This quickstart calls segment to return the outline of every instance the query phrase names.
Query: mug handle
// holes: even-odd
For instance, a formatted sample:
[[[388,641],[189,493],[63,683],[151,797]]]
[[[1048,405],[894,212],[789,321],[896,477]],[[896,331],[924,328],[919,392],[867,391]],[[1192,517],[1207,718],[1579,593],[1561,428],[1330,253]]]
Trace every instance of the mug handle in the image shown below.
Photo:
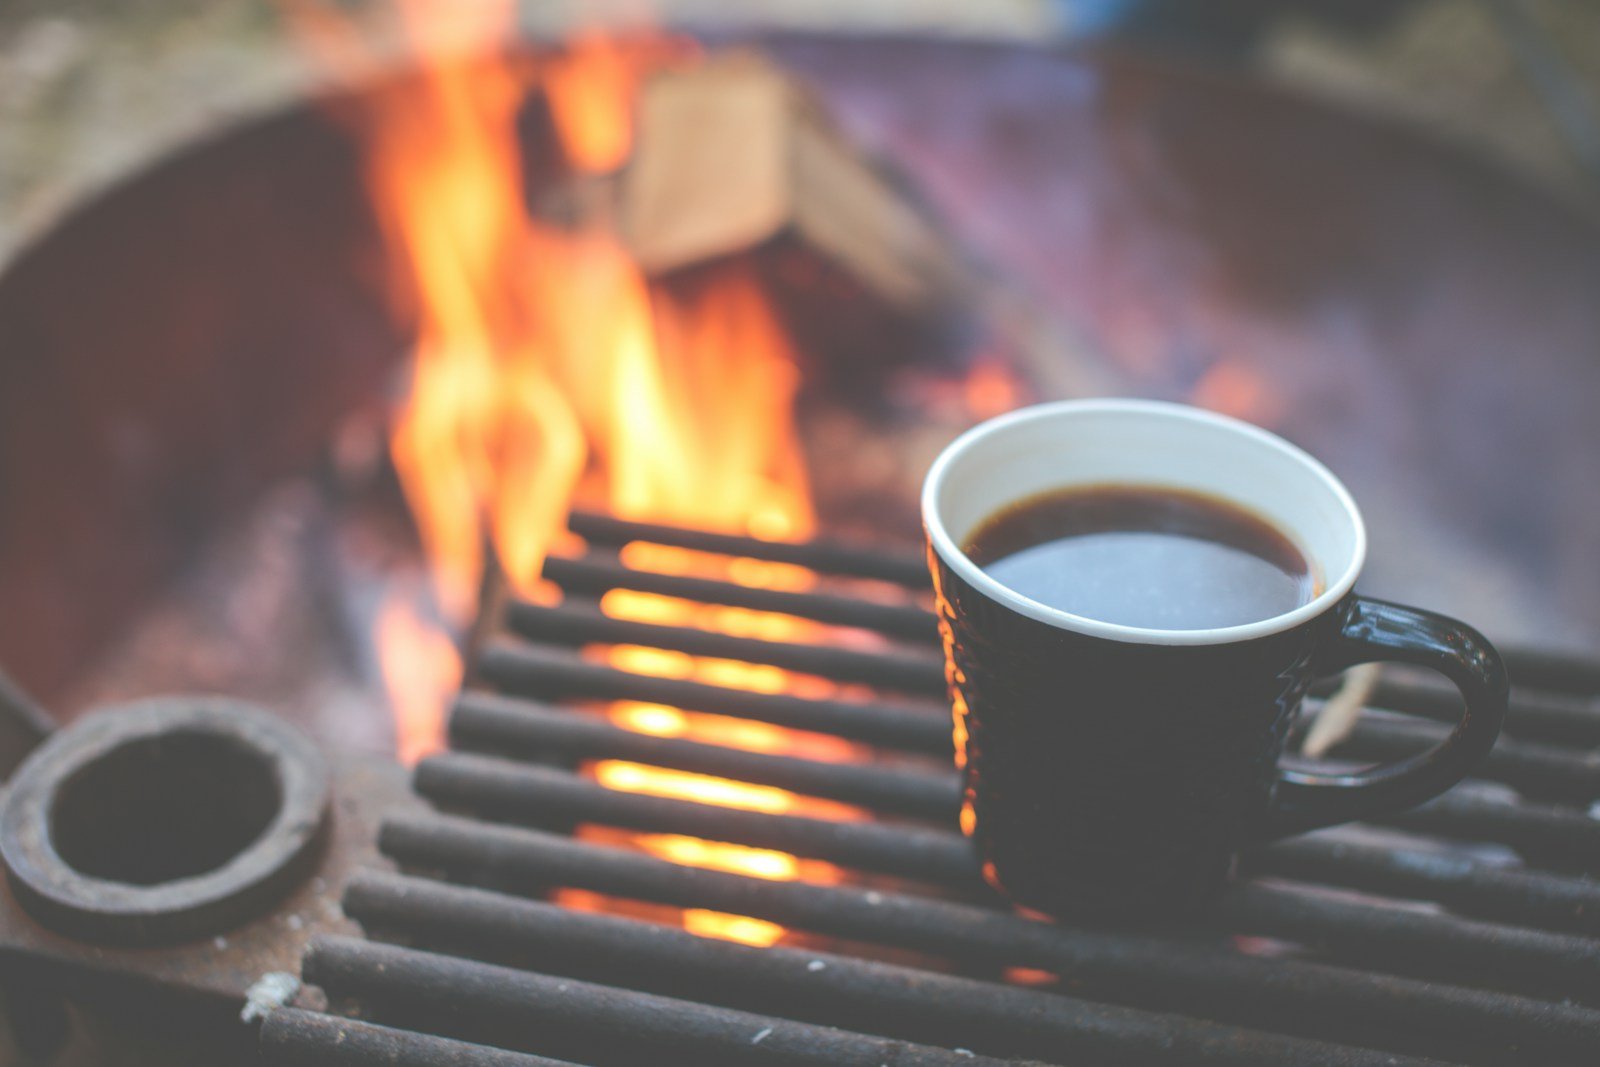
[[[1502,659],[1490,643],[1471,627],[1439,614],[1352,595],[1338,611],[1343,614],[1335,634],[1313,653],[1313,671],[1318,676],[1334,674],[1357,664],[1380,661],[1404,662],[1432,668],[1454,682],[1466,701],[1461,720],[1448,738],[1426,752],[1351,773],[1312,773],[1280,768],[1273,806],[1266,819],[1264,838],[1278,837],[1412,807],[1442,793],[1462,779],[1493,747],[1507,710],[1509,683]]]

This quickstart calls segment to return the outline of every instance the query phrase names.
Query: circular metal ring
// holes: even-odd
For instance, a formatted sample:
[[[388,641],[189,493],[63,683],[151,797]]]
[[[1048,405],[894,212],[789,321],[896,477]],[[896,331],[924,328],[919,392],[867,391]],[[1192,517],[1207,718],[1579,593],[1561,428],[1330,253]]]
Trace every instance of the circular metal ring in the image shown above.
[[[0,815],[0,852],[16,897],[32,917],[60,933],[86,940],[131,945],[168,943],[217,933],[261,913],[302,876],[318,851],[328,819],[330,775],[318,748],[303,734],[259,707],[219,697],[158,698],[98,711],[61,730],[27,758],[12,779]]]

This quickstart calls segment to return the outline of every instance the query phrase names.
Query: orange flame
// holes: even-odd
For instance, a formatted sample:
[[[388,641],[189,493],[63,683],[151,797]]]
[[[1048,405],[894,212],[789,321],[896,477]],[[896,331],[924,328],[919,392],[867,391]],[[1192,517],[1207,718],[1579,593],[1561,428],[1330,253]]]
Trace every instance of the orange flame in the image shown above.
[[[384,664],[396,726],[398,759],[409,764],[440,747],[442,727],[438,710],[446,705],[460,682],[460,657],[448,635],[424,621],[404,597],[392,596],[381,606],[377,620],[376,645],[381,650],[404,649],[405,655],[386,657]]]
[[[542,74],[543,87],[566,156],[579,170],[599,174],[618,169],[627,159],[633,139],[633,102],[645,72],[640,49],[651,50],[654,58],[669,59],[682,47],[671,42],[642,39],[630,49],[611,36],[594,32],[581,34],[569,41],[564,54],[548,62]]]
[[[738,262],[710,268],[668,293],[644,278],[597,209],[584,223],[556,225],[529,211],[516,119],[529,93],[542,95],[562,149],[560,172],[591,202],[607,194],[607,183],[591,180],[621,166],[631,150],[634,99],[650,71],[692,55],[680,41],[582,38],[559,56],[524,67],[464,45],[498,43],[510,24],[510,5],[400,0],[399,7],[420,59],[420,72],[360,117],[370,198],[395,262],[394,288],[416,319],[415,370],[392,436],[392,455],[432,568],[437,607],[459,628],[472,616],[485,568],[497,565],[514,591],[532,596],[547,550],[580,492],[625,517],[681,523],[769,538],[798,538],[812,531],[813,515],[791,409],[799,378],[790,344],[752,270]],[[427,628],[413,603],[384,607],[378,635],[403,758],[413,759],[439,745],[445,703],[461,669],[444,635]],[[608,760],[589,770],[602,784],[616,788],[752,810],[860,819],[856,809],[776,789]],[[860,754],[846,742],[657,705],[618,702],[606,714],[628,729],[763,750],[854,758]],[[618,592],[602,603],[605,613],[781,640],[804,636],[810,623],[789,617]],[[780,853],[669,835],[633,834],[631,843],[666,859],[769,878],[839,879],[835,867]],[[827,685],[770,667],[617,647],[607,657],[625,669],[769,691]],[[364,67],[352,31],[323,9],[300,7],[297,20],[317,36],[318,52],[350,70]],[[688,910],[681,921],[697,933],[769,945],[784,928],[749,917]],[[711,561],[716,576],[753,585],[803,588],[810,576],[756,560]],[[624,559],[653,569],[705,572],[706,560],[629,545]],[[594,894],[568,893],[570,904],[593,907]],[[452,51],[420,47],[436,40],[450,41]]]

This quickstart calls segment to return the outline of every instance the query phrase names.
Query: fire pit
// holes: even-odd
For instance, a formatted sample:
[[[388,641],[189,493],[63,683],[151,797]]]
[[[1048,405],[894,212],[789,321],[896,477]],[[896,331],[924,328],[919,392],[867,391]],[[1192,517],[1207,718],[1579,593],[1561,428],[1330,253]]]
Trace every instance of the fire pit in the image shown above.
[[[124,1036],[195,1016],[200,1045],[284,1063],[624,1063],[668,1055],[720,1062],[967,1063],[996,1058],[1245,1063],[1584,1062],[1597,1052],[1595,881],[1600,669],[1583,655],[1515,652],[1516,711],[1481,779],[1384,824],[1264,848],[1210,928],[1133,933],[1059,926],[1007,911],[983,889],[957,831],[942,677],[916,543],[914,490],[928,456],[962,424],[1027,399],[1092,388],[1191,400],[1268,424],[1329,458],[1373,513],[1372,589],[1483,619],[1492,637],[1527,647],[1592,648],[1600,636],[1600,580],[1585,562],[1600,532],[1600,491],[1591,478],[1600,234],[1515,184],[1428,144],[1243,83],[1132,59],[929,42],[774,39],[753,58],[652,38],[454,58],[381,78],[193,150],[85,210],[0,281],[0,511],[1,662],[50,705],[70,711],[166,689],[218,688],[267,704],[341,750],[364,747],[382,759],[335,758],[327,828],[314,773],[291,788],[279,761],[304,741],[162,743],[129,734],[126,755],[54,765],[43,748],[15,780],[5,829],[7,998],[49,1022],[69,1000]],[[142,887],[154,898],[270,851],[284,874],[172,924],[71,919],[17,851],[30,796],[51,799],[61,878]],[[1375,760],[1432,744],[1454,706],[1428,679],[1390,672],[1337,758]],[[154,824],[196,805],[186,786],[213,796],[221,832],[195,828],[196,850],[168,849]],[[118,811],[104,796],[143,773],[172,787]],[[125,816],[142,846],[110,848],[103,827]],[[766,168],[724,167],[730,143]],[[409,800],[394,756],[417,766]]]

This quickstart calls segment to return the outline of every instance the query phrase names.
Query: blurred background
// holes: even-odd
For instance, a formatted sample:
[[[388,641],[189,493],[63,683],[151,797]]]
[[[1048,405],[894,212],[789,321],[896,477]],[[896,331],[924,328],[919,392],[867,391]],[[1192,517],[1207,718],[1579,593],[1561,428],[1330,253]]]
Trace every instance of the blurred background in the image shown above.
[[[1055,45],[1094,40],[1255,72],[1277,83],[1360,111],[1399,120],[1493,159],[1592,211],[1600,207],[1600,6],[1582,0],[1224,0],[1202,4],[1171,0],[995,0],[977,4],[943,0],[780,0],[727,4],[704,0],[606,2],[521,3],[518,18],[528,33],[555,36],[583,26],[652,24],[872,33],[928,34]],[[326,80],[326,72],[297,47],[277,5],[247,0],[13,0],[0,9],[0,261],[87,194],[185,141],[301,96]],[[376,41],[400,47],[390,3],[344,3]]]
[[[1374,540],[1363,591],[1459,614],[1501,641],[1592,653],[1600,643],[1600,419],[1600,6],[1586,0],[990,0],[796,0],[490,4],[14,0],[0,9],[0,589],[0,667],[62,713],[158,691],[216,689],[272,704],[337,744],[413,757],[435,746],[484,574],[532,597],[570,500],[629,516],[780,538],[832,533],[916,548],[916,487],[930,457],[964,425],[1034,399],[1120,393],[1192,402],[1267,425],[1324,458],[1363,502]],[[485,374],[491,411],[429,408]],[[479,64],[428,61],[474,20]],[[457,378],[437,377],[432,351],[467,352]]]

